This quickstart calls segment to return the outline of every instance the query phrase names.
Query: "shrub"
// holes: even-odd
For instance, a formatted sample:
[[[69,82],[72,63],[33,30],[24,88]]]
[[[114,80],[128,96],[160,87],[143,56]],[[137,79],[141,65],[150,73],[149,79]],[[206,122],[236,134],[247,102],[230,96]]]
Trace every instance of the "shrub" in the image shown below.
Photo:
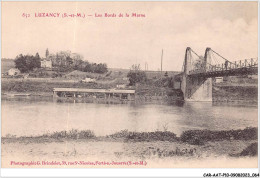
[[[85,139],[94,138],[95,136],[93,132],[89,130],[77,131],[79,130],[73,129],[69,131],[65,131],[55,132],[54,133],[49,135],[44,135],[47,137],[59,139],[57,138],[62,138],[79,139]]]
[[[129,85],[135,85],[137,83],[145,82],[147,79],[146,73],[145,72],[140,70],[140,65],[132,65],[132,66],[128,74],[127,75],[128,79],[129,77],[129,83],[130,81]]]
[[[251,144],[240,153],[239,156],[256,156],[258,153],[258,143],[253,143]]]
[[[257,128],[247,128],[243,130],[240,130],[242,129],[236,130],[220,131],[200,130],[192,130],[184,131],[181,135],[180,140],[181,138],[181,141],[190,143],[191,144],[200,145],[207,141],[212,141],[229,140],[233,140],[231,139],[238,140],[253,140],[257,139],[257,135],[258,133]]]
[[[114,138],[122,138],[126,140],[127,141],[134,141],[138,142],[147,141],[176,141],[177,139],[176,134],[173,133],[168,131],[162,132],[164,131],[148,132],[129,132],[128,130],[124,130],[119,132],[118,132],[109,136],[109,137]]]
[[[19,69],[22,73],[26,72],[31,71],[36,68],[40,68],[41,64],[39,55],[38,54],[37,52],[36,56],[29,55],[25,55],[19,54],[21,55],[17,56],[14,62],[15,62],[15,67]]]

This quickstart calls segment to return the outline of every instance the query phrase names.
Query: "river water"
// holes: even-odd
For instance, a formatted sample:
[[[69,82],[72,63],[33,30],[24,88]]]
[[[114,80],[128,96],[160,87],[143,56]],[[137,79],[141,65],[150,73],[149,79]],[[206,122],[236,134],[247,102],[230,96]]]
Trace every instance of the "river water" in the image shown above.
[[[98,136],[102,136],[114,133],[126,129],[130,131],[146,132],[151,131],[170,131],[180,135],[184,130],[199,129],[219,130],[242,129],[249,127],[257,127],[258,119],[258,110],[256,105],[240,104],[216,104],[208,102],[201,102],[185,103],[182,105],[177,105],[158,102],[156,104],[152,103],[125,103],[121,104],[93,103],[88,103],[71,101],[65,102],[59,102],[51,98],[43,97],[2,97],[2,136],[9,134],[19,136],[33,136],[40,135],[57,131],[76,129],[81,130],[92,130]]]

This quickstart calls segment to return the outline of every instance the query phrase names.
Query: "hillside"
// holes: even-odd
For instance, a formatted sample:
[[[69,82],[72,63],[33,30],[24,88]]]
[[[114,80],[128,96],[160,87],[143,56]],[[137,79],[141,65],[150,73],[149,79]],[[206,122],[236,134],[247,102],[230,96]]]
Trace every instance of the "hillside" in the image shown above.
[[[15,67],[15,64],[13,59],[10,59],[2,58],[1,63],[1,73],[5,73],[6,72],[11,68]]]
[[[149,79],[157,79],[161,78],[162,75],[163,77],[166,71],[163,71],[161,74],[161,71],[151,71],[147,70],[149,71],[145,71],[146,74]],[[121,76],[126,77],[128,72],[129,72],[130,69],[124,69],[114,68],[110,68],[107,70],[112,71],[112,74],[111,75],[117,76],[117,75]],[[167,71],[169,77],[173,77],[175,75],[181,73],[178,71]]]

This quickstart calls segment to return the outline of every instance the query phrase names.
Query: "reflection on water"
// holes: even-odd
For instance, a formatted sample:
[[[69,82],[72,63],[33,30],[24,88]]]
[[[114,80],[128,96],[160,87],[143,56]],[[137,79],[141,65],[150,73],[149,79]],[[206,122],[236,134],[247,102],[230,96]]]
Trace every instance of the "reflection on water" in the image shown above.
[[[38,135],[46,133],[51,133],[56,131],[76,129],[83,130],[93,130],[97,136],[111,134],[121,130],[138,131],[148,131],[165,130],[173,132],[179,135],[183,130],[199,129],[222,130],[245,128],[250,126],[257,127],[257,106],[218,104],[214,104],[206,102],[185,103],[182,105],[171,104],[162,102],[150,103],[144,103],[116,101],[88,101],[75,101],[71,99],[57,101],[47,97],[14,97],[12,98],[2,97],[2,135],[10,134],[18,136],[23,136]]]

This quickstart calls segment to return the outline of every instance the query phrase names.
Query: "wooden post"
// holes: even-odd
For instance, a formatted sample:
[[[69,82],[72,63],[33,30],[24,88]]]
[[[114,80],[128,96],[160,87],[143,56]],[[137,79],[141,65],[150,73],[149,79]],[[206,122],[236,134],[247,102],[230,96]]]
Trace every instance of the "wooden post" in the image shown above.
[[[58,97],[57,93],[54,91],[53,92],[53,97]]]

